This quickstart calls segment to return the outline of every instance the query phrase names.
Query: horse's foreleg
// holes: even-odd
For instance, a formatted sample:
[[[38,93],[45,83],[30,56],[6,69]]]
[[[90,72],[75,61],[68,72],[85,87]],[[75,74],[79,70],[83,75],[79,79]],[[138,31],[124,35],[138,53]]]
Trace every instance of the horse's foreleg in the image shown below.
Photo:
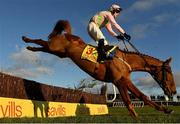
[[[172,110],[170,110],[167,108],[163,106],[161,106],[156,103],[152,101],[145,95],[137,88],[135,87],[133,83],[129,80],[128,86],[128,90],[132,92],[130,93],[134,93],[133,94],[137,96],[135,97],[137,97],[145,102],[145,104],[147,104],[152,107],[156,109],[157,110],[162,111],[166,113],[172,113]]]
[[[27,49],[34,52],[38,51],[47,52],[49,51],[43,47],[34,47],[28,46]]]
[[[48,42],[41,39],[31,39],[24,36],[23,35],[22,39],[24,42],[29,43],[34,43],[38,45],[42,46],[46,48],[48,48]]]
[[[130,97],[128,93],[128,90],[126,80],[122,79],[120,80],[118,80],[118,81],[114,83],[117,87],[121,95],[122,99],[124,103],[128,109],[130,113],[133,117],[137,117],[139,115],[135,112],[134,107],[131,102]]]

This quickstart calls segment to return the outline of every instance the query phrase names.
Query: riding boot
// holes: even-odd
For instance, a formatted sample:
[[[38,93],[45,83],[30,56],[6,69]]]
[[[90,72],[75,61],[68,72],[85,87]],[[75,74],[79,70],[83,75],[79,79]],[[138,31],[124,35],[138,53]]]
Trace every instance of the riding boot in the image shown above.
[[[104,39],[100,39],[98,42],[98,52],[99,54],[98,61],[104,61],[106,58],[106,54],[104,48]]]

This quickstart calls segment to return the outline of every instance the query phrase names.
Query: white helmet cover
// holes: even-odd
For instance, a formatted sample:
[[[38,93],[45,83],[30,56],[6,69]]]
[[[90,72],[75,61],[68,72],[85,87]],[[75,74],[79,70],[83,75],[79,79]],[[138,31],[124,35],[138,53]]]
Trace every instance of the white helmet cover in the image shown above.
[[[115,10],[120,10],[121,12],[122,9],[119,5],[115,4],[113,4],[110,8],[110,10],[111,12]]]

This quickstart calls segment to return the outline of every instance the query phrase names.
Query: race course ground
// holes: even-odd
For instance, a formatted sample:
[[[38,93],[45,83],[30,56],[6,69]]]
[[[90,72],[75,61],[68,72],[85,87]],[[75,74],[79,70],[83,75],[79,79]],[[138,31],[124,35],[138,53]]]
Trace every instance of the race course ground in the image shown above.
[[[174,110],[174,113],[170,114],[165,114],[161,112],[159,112],[149,107],[137,108],[135,108],[137,113],[139,114],[139,117],[135,119],[130,116],[128,111],[126,108],[114,107],[109,107],[109,114],[107,115],[96,116],[84,115],[79,115],[75,117],[67,117],[49,118],[24,118],[18,119],[2,118],[1,117],[0,122],[18,122],[16,123],[24,122],[22,123],[29,122],[42,122],[47,123],[45,122],[52,123],[56,122],[63,123],[180,123],[180,106],[172,106],[168,108],[170,108]]]

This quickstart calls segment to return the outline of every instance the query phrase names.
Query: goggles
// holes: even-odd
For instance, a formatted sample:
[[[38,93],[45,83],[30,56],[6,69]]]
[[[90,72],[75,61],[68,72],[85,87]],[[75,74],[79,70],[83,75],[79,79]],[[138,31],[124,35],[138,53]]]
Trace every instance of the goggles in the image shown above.
[[[116,14],[117,13],[120,13],[122,10],[122,8],[117,8],[119,9],[115,9]]]

